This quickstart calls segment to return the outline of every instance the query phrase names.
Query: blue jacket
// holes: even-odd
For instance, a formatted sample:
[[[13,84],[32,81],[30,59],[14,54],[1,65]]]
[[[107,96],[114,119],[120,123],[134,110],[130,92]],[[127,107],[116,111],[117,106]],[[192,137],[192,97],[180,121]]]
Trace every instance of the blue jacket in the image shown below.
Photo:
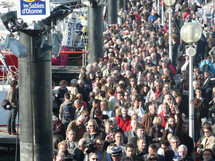
[[[154,21],[158,18],[156,16],[152,16],[152,15],[147,19],[151,22],[152,19],[154,19]]]
[[[206,64],[204,63],[209,64],[210,70],[211,73],[215,73],[215,69],[214,68],[213,63],[212,63],[208,60],[204,61],[206,62],[202,61],[200,65],[200,70],[203,66],[204,65]]]

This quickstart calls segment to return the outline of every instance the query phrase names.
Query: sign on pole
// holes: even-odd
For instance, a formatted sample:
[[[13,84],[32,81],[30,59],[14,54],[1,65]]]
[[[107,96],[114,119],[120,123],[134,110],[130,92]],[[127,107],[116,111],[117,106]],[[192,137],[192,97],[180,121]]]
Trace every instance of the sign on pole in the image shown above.
[[[25,21],[37,21],[45,18],[49,16],[50,16],[50,0],[18,0],[18,4],[17,2],[18,7],[17,12],[17,16],[18,18],[22,18]]]
[[[69,16],[68,20],[68,24],[67,22],[66,27],[62,43],[62,47],[63,46],[73,47],[75,45],[75,41],[76,25],[77,20],[78,22],[78,17],[75,13],[71,13]]]

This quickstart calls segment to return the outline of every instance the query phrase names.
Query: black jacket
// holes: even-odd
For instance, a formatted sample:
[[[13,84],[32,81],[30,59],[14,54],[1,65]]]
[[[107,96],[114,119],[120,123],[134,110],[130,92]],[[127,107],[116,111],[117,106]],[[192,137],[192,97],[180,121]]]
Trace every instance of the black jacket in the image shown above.
[[[137,148],[137,144],[138,136],[136,136],[130,139],[130,143],[133,144],[133,145],[135,149],[135,152]],[[146,149],[148,149],[148,147],[152,142],[151,136],[150,138],[149,136],[145,134],[146,145]]]

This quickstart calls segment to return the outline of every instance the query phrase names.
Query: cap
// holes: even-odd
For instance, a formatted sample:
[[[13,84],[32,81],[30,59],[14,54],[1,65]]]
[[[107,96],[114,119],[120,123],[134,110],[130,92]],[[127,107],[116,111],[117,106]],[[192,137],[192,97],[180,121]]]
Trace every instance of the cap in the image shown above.
[[[75,83],[77,85],[78,84],[76,79],[72,79],[70,83]]]
[[[203,72],[206,73],[210,74],[210,72],[211,71],[207,70]]]
[[[121,155],[122,154],[122,150],[121,146],[114,146],[116,147],[112,147],[111,150],[111,155],[114,156]]]

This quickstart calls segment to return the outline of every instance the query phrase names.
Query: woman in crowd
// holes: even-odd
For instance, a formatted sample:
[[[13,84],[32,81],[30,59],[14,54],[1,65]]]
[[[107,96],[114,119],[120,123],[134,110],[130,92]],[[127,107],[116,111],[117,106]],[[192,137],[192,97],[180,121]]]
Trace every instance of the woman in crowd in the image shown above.
[[[7,94],[7,97],[10,103],[10,107],[11,109],[9,112],[8,120],[7,124],[7,128],[9,135],[14,134],[12,135],[16,135],[15,122],[18,110],[18,104],[19,106],[18,99],[18,91],[17,89],[18,81],[14,80],[10,83],[10,88]]]
[[[128,113],[128,115],[131,116],[134,114],[137,114],[139,118],[138,120],[141,124],[142,118],[145,114],[145,113],[142,107],[139,106],[140,102],[139,99],[137,99],[131,104],[133,105],[129,108]]]
[[[212,150],[208,149],[205,149],[203,152],[203,161],[214,161],[213,157],[213,153]]]
[[[205,136],[205,137],[201,142],[197,149],[197,152],[200,154],[202,154],[205,149],[209,149],[214,152],[215,150],[215,137],[212,135],[213,133],[211,125],[207,125],[203,127],[203,132]]]
[[[152,138],[152,142],[155,143],[158,148],[160,147],[160,144],[161,138],[163,134],[164,127],[162,127],[162,117],[160,116],[155,116],[153,122],[153,126],[150,128],[149,133],[148,135]]]

